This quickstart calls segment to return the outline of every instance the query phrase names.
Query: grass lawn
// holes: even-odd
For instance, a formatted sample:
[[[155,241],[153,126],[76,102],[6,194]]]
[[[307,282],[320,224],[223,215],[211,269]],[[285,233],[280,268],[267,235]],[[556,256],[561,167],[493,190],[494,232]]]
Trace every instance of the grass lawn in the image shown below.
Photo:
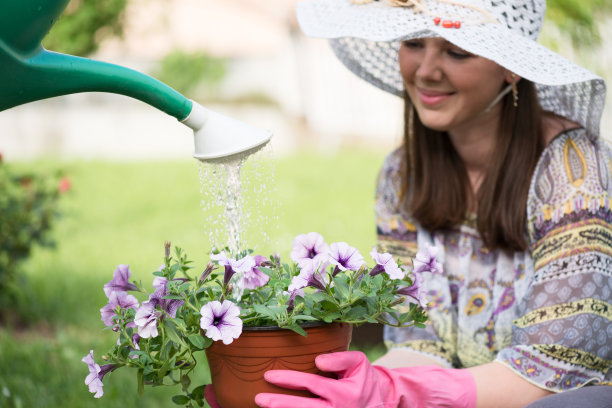
[[[169,240],[186,250],[198,270],[204,268],[210,245],[207,232],[214,228],[202,209],[198,163],[192,160],[176,162],[149,162],[127,163],[97,162],[48,162],[8,163],[16,167],[37,169],[61,169],[70,177],[72,188],[61,200],[62,217],[53,229],[58,247],[54,249],[36,249],[32,257],[23,266],[22,282],[23,294],[18,306],[22,317],[31,323],[31,328],[0,328],[0,407],[165,407],[173,405],[169,398],[179,391],[167,388],[147,389],[143,398],[137,397],[135,373],[121,370],[105,377],[105,396],[99,400],[93,399],[83,382],[87,369],[81,358],[93,348],[95,357],[104,353],[114,343],[114,336],[103,328],[98,310],[107,302],[101,286],[111,279],[115,266],[121,263],[129,264],[134,279],[140,279],[150,289],[151,274],[162,262],[164,240]],[[305,152],[275,160],[273,182],[265,182],[274,188],[264,214],[269,224],[254,223],[246,238],[265,244],[246,242],[257,249],[257,253],[269,254],[276,251],[283,257],[287,257],[295,234],[318,230],[328,242],[345,241],[367,254],[376,240],[372,207],[375,178],[385,155],[379,152],[349,151],[337,157]],[[196,381],[205,381],[208,374],[204,363]]]

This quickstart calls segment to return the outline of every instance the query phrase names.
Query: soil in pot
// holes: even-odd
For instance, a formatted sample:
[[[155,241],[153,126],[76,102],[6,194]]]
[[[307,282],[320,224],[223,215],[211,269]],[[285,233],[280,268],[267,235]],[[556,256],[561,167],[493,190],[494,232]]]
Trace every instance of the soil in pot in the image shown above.
[[[205,350],[210,368],[213,387],[217,400],[223,408],[240,408],[257,407],[254,401],[255,395],[261,392],[282,393],[312,397],[308,391],[284,389],[268,383],[264,380],[264,372],[273,369],[285,369],[325,375],[316,368],[314,361],[315,357],[320,354],[348,350],[352,332],[352,325],[344,323],[333,323],[304,328],[307,333],[306,338],[290,330],[274,328],[255,328],[245,327],[240,337],[227,346],[218,341]]]

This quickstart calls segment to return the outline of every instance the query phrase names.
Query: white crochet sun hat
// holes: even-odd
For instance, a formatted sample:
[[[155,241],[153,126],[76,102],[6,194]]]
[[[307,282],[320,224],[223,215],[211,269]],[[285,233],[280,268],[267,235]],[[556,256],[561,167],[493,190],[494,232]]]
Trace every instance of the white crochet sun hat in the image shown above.
[[[297,4],[298,21],[305,35],[329,39],[332,49],[340,60],[355,74],[383,90],[399,96],[403,95],[404,87],[398,64],[398,53],[401,41],[414,38],[441,37],[467,51],[491,60],[514,73],[535,83],[540,101],[544,109],[565,117],[582,125],[593,139],[597,139],[605,100],[605,81],[595,74],[573,63],[536,42],[545,13],[545,0],[314,0],[309,0]]]

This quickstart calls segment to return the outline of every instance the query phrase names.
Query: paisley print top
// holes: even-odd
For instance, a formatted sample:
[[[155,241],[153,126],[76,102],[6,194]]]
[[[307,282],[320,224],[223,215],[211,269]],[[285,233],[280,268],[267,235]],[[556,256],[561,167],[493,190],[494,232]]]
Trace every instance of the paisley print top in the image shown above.
[[[584,129],[574,129],[558,135],[544,150],[532,178],[528,197],[526,232],[530,249],[521,253],[487,250],[471,220],[467,220],[455,230],[430,232],[423,229],[403,211],[399,201],[400,175],[403,152],[401,148],[389,155],[379,175],[375,207],[380,248],[400,257],[411,258],[426,245],[437,245],[444,268],[443,275],[423,274],[429,305],[429,319],[426,328],[385,328],[385,342],[389,348],[401,347],[433,357],[447,367],[467,367],[495,361],[505,365],[534,384],[554,392],[610,381],[612,376],[612,225],[610,194],[612,187],[612,151],[604,141],[591,140]]]

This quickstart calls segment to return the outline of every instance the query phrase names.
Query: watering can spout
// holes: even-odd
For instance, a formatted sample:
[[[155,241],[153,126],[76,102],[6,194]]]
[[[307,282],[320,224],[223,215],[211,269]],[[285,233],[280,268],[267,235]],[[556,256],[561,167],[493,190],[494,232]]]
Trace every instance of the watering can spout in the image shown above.
[[[82,92],[107,92],[125,95],[142,101],[176,118],[194,131],[195,143],[195,157],[201,160],[211,160],[252,151],[264,145],[270,140],[271,134],[208,110],[165,84],[145,74],[121,66],[45,50],[39,43],[67,4],[69,0],[0,0],[0,112],[19,105],[47,98]]]

